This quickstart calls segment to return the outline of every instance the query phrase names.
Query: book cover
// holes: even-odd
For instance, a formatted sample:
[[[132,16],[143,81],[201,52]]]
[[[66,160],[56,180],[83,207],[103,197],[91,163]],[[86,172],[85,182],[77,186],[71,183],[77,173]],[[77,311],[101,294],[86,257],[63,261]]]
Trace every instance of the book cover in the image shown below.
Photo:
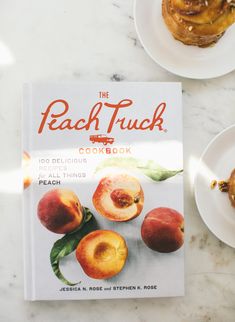
[[[24,200],[23,206],[24,225],[25,300],[48,300],[165,297],[180,296],[184,295],[184,238],[182,118],[181,83],[121,83],[105,82],[103,83],[38,83],[26,84],[24,89],[23,140]]]

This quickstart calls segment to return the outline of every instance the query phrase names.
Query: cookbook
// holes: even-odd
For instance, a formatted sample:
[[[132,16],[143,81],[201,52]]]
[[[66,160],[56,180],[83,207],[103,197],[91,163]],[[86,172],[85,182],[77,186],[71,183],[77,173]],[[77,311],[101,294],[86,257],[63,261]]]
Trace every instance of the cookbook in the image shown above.
[[[24,85],[23,128],[23,175],[24,187],[23,200],[25,300],[64,300],[128,298],[163,297],[184,296],[184,220],[183,197],[183,164],[181,83],[140,82],[136,83],[113,82],[85,83],[32,83]]]

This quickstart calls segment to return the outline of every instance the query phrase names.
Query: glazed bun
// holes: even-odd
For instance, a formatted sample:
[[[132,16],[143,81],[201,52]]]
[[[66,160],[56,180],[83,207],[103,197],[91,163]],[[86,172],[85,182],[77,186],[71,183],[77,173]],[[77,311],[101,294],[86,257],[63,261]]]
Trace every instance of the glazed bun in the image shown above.
[[[229,26],[231,26],[235,21],[235,0],[163,0],[162,5],[162,11],[163,17],[168,28],[174,37],[176,39],[187,45],[193,45],[201,47],[207,47],[216,43],[223,35]]]

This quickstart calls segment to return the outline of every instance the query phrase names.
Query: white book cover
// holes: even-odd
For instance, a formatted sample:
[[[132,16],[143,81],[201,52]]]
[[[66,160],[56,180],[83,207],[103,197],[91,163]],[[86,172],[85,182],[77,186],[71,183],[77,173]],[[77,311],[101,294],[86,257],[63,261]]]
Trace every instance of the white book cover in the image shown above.
[[[184,296],[184,225],[183,202],[183,164],[181,83],[127,83],[100,82],[96,83],[38,83],[26,84],[24,89],[23,140],[24,200],[23,206],[24,222],[25,286],[25,300],[52,300],[163,297]]]

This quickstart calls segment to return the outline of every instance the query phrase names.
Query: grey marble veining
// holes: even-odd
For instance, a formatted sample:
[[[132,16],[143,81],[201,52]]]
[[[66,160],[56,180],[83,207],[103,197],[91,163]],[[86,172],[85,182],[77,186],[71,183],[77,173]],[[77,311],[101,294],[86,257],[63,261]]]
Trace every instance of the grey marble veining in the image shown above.
[[[23,1],[5,0],[0,3],[0,139],[1,144],[0,163],[0,212],[1,216],[0,233],[0,250],[1,254],[0,269],[0,322],[26,321],[45,322],[64,322],[68,321],[95,322],[114,322],[125,321],[148,322],[152,321],[177,322],[235,322],[235,250],[220,242],[206,227],[202,221],[195,205],[192,182],[193,174],[192,159],[197,160],[207,144],[217,133],[235,122],[235,72],[214,80],[195,81],[175,76],[156,65],[145,53],[136,35],[133,20],[133,2],[129,0],[79,0]],[[185,185],[186,248],[185,253],[186,277],[186,296],[182,298],[125,300],[50,302],[26,303],[23,299],[22,225],[20,176],[19,171],[21,159],[21,113],[22,83],[35,80],[122,81],[181,81],[183,85]]]

